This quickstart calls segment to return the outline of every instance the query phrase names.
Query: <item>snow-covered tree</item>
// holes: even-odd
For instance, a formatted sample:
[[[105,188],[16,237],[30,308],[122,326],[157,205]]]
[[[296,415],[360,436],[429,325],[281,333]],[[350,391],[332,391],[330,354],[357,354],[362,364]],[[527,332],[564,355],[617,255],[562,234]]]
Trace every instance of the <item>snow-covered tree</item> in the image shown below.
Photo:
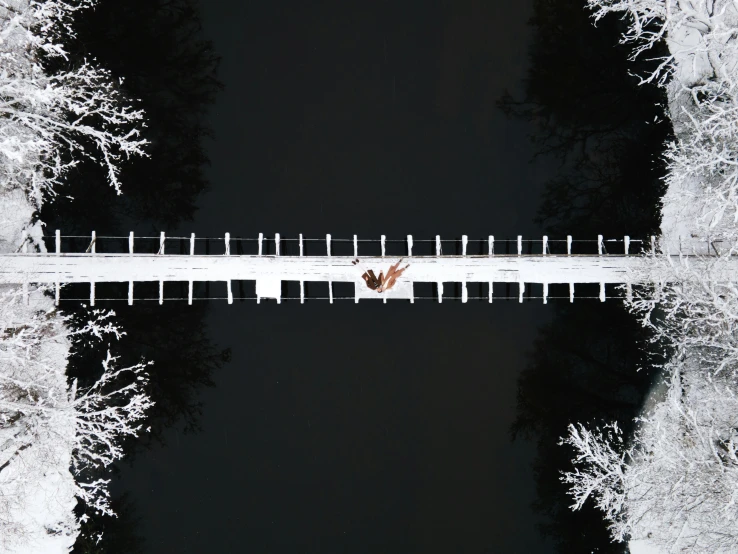
[[[147,380],[144,363],[119,369],[110,353],[103,362],[102,377],[87,389],[68,383],[65,373],[69,348],[75,341],[120,334],[104,311],[91,312],[87,323],[72,330],[68,319],[55,310],[41,289],[31,288],[28,303],[21,292],[5,287],[0,290],[0,550],[4,552],[66,552],[74,543],[80,527],[73,510],[79,498],[96,511],[110,514],[106,480],[100,478],[100,470],[122,456],[121,438],[140,433],[142,419],[151,402],[144,390]],[[130,156],[144,155],[145,140],[140,137],[144,113],[127,104],[111,74],[88,60],[76,66],[70,62],[60,40],[74,35],[71,19],[77,11],[93,6],[96,0],[0,0],[0,208],[11,213],[0,213],[0,250],[15,251],[19,233],[30,228],[29,214],[47,198],[55,195],[64,175],[81,160],[91,160],[104,168],[109,183],[119,193],[121,164]],[[41,233],[37,225],[30,231],[33,237]]]
[[[139,136],[143,121],[143,111],[134,109],[124,102],[110,73],[89,61],[78,67],[66,67],[66,54],[58,39],[60,34],[72,35],[71,17],[76,11],[94,5],[94,0],[0,0],[0,189],[21,187],[39,204],[45,194],[52,194],[66,172],[83,158],[93,159],[105,169],[109,183],[120,192],[119,172],[121,162],[131,155],[142,155],[146,141]]]
[[[575,450],[575,469],[562,477],[570,486],[575,510],[591,499],[604,513],[616,540],[645,539],[665,552],[680,552],[684,551],[726,553],[738,550],[738,412],[735,377],[723,376],[709,380],[701,369],[704,361],[682,352],[667,365],[671,382],[666,400],[641,419],[635,435],[625,442],[614,425],[592,431],[581,425],[572,425],[564,442]]]
[[[635,289],[631,308],[654,333],[654,341],[676,353],[664,366],[666,397],[640,419],[636,433],[626,439],[620,436],[615,425],[597,430],[573,424],[563,442],[575,450],[574,469],[563,476],[574,499],[574,510],[591,498],[604,513],[615,540],[642,540],[664,552],[738,552],[738,345],[738,286],[729,266],[738,251],[738,3],[733,0],[587,0],[596,20],[610,13],[620,13],[630,24],[622,42],[634,44],[634,56],[645,56],[658,41],[664,40],[670,50],[653,73],[641,76],[642,83],[655,83],[666,88],[676,139],[666,146],[667,191],[663,199],[661,251],[650,256],[647,273],[636,278],[652,284]]]
[[[111,514],[106,480],[94,476],[101,470],[122,457],[121,438],[138,435],[146,410],[153,404],[145,392],[147,377],[144,364],[123,368],[115,368],[115,358],[109,354],[103,362],[102,376],[91,387],[81,390],[74,381],[70,386],[64,373],[69,350],[74,342],[104,339],[106,335],[120,336],[120,332],[110,320],[112,313],[93,310],[86,324],[74,331],[41,294],[43,290],[31,291],[32,302],[26,303],[22,291],[11,289],[0,295],[0,492],[0,539],[6,552],[18,547],[31,548],[48,539],[43,533],[68,538],[72,544],[80,526],[73,514],[76,496],[97,512]]]

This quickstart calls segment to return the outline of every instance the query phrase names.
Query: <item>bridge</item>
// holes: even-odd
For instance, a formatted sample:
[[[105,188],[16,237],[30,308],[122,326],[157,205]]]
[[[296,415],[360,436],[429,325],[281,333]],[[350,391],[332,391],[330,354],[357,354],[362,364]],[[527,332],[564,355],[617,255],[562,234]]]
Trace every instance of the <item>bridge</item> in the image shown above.
[[[640,254],[646,249],[655,252],[656,240],[652,237],[649,246],[629,238],[607,241],[598,235],[595,253],[573,253],[574,242],[570,235],[565,241],[551,241],[545,236],[535,241],[526,241],[528,252],[524,252],[522,235],[513,241],[503,241],[505,253],[499,253],[501,243],[491,236],[485,240],[486,253],[468,253],[468,236],[462,236],[459,253],[443,255],[441,236],[435,237],[435,249],[430,255],[418,255],[412,235],[403,240],[405,253],[400,255],[387,255],[385,235],[378,240],[338,239],[345,251],[346,243],[354,247],[350,255],[335,255],[337,240],[326,234],[324,255],[305,255],[305,241],[301,235],[296,240],[299,250],[290,256],[283,252],[283,240],[278,233],[270,240],[259,234],[258,239],[236,239],[255,241],[257,252],[245,255],[240,245],[236,254],[231,253],[232,240],[228,232],[221,239],[224,249],[216,254],[196,252],[196,237],[168,237],[162,232],[158,238],[158,249],[154,252],[137,252],[135,240],[155,238],[129,235],[127,252],[98,252],[97,246],[103,238],[120,240],[125,237],[98,237],[92,232],[85,252],[62,252],[61,243],[63,236],[56,230],[53,252],[38,244],[40,252],[29,252],[30,240],[26,236],[16,253],[0,254],[0,283],[53,284],[56,288],[56,300],[58,305],[61,285],[67,283],[90,283],[90,304],[95,305],[95,284],[106,282],[128,283],[128,303],[133,304],[135,282],[159,282],[159,303],[164,302],[164,282],[186,282],[188,286],[188,303],[192,303],[194,282],[225,282],[228,304],[233,302],[232,283],[238,281],[255,281],[256,300],[271,299],[282,302],[282,282],[297,282],[300,287],[300,301],[305,302],[305,282],[327,282],[330,303],[333,303],[333,283],[352,283],[355,303],[365,299],[404,299],[414,303],[416,283],[434,283],[438,302],[444,299],[444,283],[459,283],[461,287],[461,302],[468,301],[467,283],[487,283],[488,302],[494,301],[494,283],[516,284],[519,301],[523,301],[527,284],[542,284],[542,302],[547,303],[549,284],[568,284],[569,300],[573,303],[576,284],[589,283],[599,284],[599,300],[605,301],[605,284],[625,284],[629,294],[631,285],[648,268],[649,258]],[[369,288],[362,278],[363,270],[351,263],[358,257],[363,267],[371,269],[377,274],[400,260],[408,267],[393,288],[381,294]],[[719,280],[738,281],[738,261],[734,264],[732,260]],[[189,253],[182,248],[179,254],[167,253],[167,244],[189,240]],[[378,255],[363,255],[358,246],[380,242]],[[638,253],[631,252],[633,242],[639,243]],[[534,243],[539,252],[532,252]],[[607,252],[617,247],[619,252]],[[703,258],[695,257],[695,264]]]

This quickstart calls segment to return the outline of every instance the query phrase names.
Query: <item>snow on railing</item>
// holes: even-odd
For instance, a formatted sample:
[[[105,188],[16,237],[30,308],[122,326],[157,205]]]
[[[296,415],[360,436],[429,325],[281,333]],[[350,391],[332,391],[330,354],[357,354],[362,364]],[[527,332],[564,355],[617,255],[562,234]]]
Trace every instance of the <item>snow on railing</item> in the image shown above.
[[[643,257],[630,255],[634,244],[642,251],[647,243],[627,236],[620,239],[573,239],[571,235],[560,241],[546,236],[532,240],[519,235],[513,240],[497,239],[492,235],[481,241],[470,241],[466,234],[459,240],[442,240],[438,234],[434,239],[414,239],[412,234],[401,240],[387,240],[386,235],[379,235],[379,255],[362,255],[359,246],[377,244],[377,239],[334,238],[328,233],[324,239],[286,238],[277,233],[270,239],[259,233],[257,238],[234,237],[228,232],[223,237],[167,236],[163,231],[157,236],[99,236],[93,231],[90,236],[63,235],[57,230],[54,236],[54,254],[28,253],[29,239],[25,234],[16,254],[1,255],[0,282],[55,282],[57,303],[59,303],[61,283],[90,283],[90,305],[96,303],[96,282],[128,282],[128,303],[133,304],[135,281],[159,281],[158,303],[173,299],[164,295],[166,281],[187,282],[187,304],[194,302],[194,281],[220,281],[226,284],[227,300],[272,298],[279,302],[292,297],[282,295],[282,282],[299,281],[299,301],[305,303],[305,282],[322,281],[328,284],[328,302],[353,298],[355,302],[365,298],[401,298],[413,301],[432,297],[416,294],[414,283],[435,283],[435,300],[459,299],[464,303],[471,299],[485,299],[490,303],[497,299],[517,298],[519,302],[538,297],[545,303],[551,298],[567,298],[573,303],[576,283],[599,284],[598,300],[606,301],[606,283],[625,283],[627,297],[632,293],[626,274]],[[377,275],[402,258],[409,267],[390,290],[380,293],[368,286],[361,273],[351,262],[361,256],[362,265],[372,268]],[[232,285],[234,279],[242,289],[242,281],[256,281],[255,297],[233,296]],[[335,282],[354,284],[354,297],[334,295]],[[549,296],[549,284],[569,284],[569,297]],[[444,296],[444,283],[459,282],[461,296]],[[469,296],[468,283],[486,287],[486,296]],[[494,296],[494,282],[507,283],[507,294]],[[313,251],[316,243],[325,240],[325,251],[307,256],[308,245]],[[525,285],[542,284],[542,295],[534,297]],[[224,243],[219,255],[209,253],[212,241]],[[518,284],[517,297],[510,296],[510,283]],[[128,242],[128,253],[119,253],[122,240]],[[70,252],[62,253],[62,240],[70,244]],[[651,251],[657,250],[655,237],[650,238]],[[87,245],[79,252],[80,239]],[[457,254],[444,254],[444,242],[448,251]],[[189,253],[184,246],[189,240]],[[174,245],[174,253],[166,244]]]

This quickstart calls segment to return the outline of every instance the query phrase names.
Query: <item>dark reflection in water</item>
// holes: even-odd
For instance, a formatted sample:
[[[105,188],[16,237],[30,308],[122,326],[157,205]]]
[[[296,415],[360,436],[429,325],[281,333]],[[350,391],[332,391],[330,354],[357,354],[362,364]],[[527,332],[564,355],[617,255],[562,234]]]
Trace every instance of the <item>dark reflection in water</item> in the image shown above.
[[[629,75],[649,72],[649,62],[627,62],[629,48],[617,45],[625,23],[610,16],[594,28],[580,1],[537,0],[532,24],[535,31],[525,95],[504,97],[500,104],[509,114],[535,122],[538,149],[558,157],[561,167],[547,184],[538,218],[552,235],[568,234],[648,239],[659,227],[658,203],[663,190],[661,179],[665,171],[659,156],[673,129],[664,117],[665,95],[653,86],[637,87],[638,79]],[[553,322],[542,327],[518,386],[518,414],[511,429],[513,437],[526,437],[537,441],[535,468],[537,491],[536,509],[546,517],[541,530],[555,541],[558,553],[626,552],[626,545],[611,544],[600,513],[590,504],[575,514],[568,507],[571,502],[559,480],[561,471],[571,468],[571,452],[556,443],[571,422],[617,421],[628,432],[657,373],[653,364],[659,359],[649,357],[648,333],[616,301],[602,305],[576,302],[572,305],[555,305]],[[648,57],[658,57],[659,52],[650,52]]]

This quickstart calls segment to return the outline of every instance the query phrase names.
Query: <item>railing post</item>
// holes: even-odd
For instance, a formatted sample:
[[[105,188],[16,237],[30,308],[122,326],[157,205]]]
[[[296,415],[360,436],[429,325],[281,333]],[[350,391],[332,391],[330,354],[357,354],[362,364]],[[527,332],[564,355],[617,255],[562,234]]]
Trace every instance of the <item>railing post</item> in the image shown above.
[[[462,281],[462,303],[466,303],[468,299],[468,296],[467,285],[466,281]]]
[[[411,257],[412,257],[413,240],[412,235],[407,235],[408,252],[408,256]]]
[[[61,239],[60,230],[57,229],[55,232],[55,247],[56,255],[60,257],[61,249]],[[55,284],[55,306],[59,306],[60,294],[60,283],[57,281]]]
[[[630,239],[631,238],[627,235],[625,236],[624,237],[624,251],[625,255],[629,255]]]
[[[548,288],[548,283],[544,282],[543,285],[543,304],[547,304]]]
[[[381,256],[384,257],[385,257],[385,245],[386,237],[385,235],[381,235]]]
[[[134,251],[134,233],[132,230],[129,234],[129,255],[133,255]]]
[[[488,256],[494,256],[494,236],[490,235],[488,239]],[[493,282],[491,281],[487,284],[489,284],[489,288],[488,297],[489,303],[493,303]]]
[[[357,258],[358,258],[358,244],[357,235],[355,234],[353,235],[353,239],[354,257]]]
[[[304,304],[304,281],[300,279],[300,300],[301,304]],[[299,237],[299,255],[302,257],[304,253],[303,246],[303,236],[300,232]]]
[[[522,280],[519,283],[519,303],[523,303],[524,297],[525,288],[525,284]]]
[[[192,305],[193,295],[193,281],[189,279],[188,284],[188,305]],[[190,240],[190,256],[193,256],[195,252],[195,233],[191,233]]]
[[[517,237],[517,252],[518,256],[521,256],[522,254],[522,237],[523,236],[519,235]]]
[[[233,297],[232,290],[231,281],[230,279],[226,281],[227,286],[227,290],[228,304],[233,304]]]
[[[604,283],[600,283],[600,293],[599,297],[601,302],[605,302],[606,297],[605,294],[605,285]]]
[[[95,305],[95,282],[91,280],[90,285],[90,305],[94,307]],[[88,247],[88,251],[91,251],[92,255],[96,253],[95,242],[96,244],[96,235],[95,231],[92,231],[91,236],[91,240],[90,247]]]
[[[263,233],[259,233],[258,238],[258,255],[261,256],[262,256],[262,249],[263,237]]]
[[[598,235],[598,255],[601,256],[602,256],[603,252],[603,235]]]
[[[436,256],[439,257],[442,255],[442,248],[440,235],[436,235]],[[442,304],[443,288],[443,282],[437,282],[437,286],[438,302]]]
[[[467,249],[468,237],[467,235],[462,235],[462,256],[466,257],[467,253]]]
[[[133,281],[129,281],[128,294],[128,305],[132,305],[133,303],[133,297],[134,283]]]
[[[548,251],[548,236],[544,234],[542,241],[542,255],[547,255]]]
[[[571,235],[567,235],[567,255],[570,256],[571,256],[572,252],[572,237]]]
[[[230,254],[230,233],[226,232],[224,237],[225,249],[224,255],[229,256]]]
[[[570,303],[573,303],[574,301],[574,283],[569,283],[569,293]]]
[[[331,236],[330,234],[326,234],[326,236],[327,254],[330,259],[331,256]],[[328,280],[329,292],[329,301],[332,305],[333,301],[333,296],[332,281]]]
[[[160,236],[160,248],[158,254],[161,255],[165,255],[165,233],[161,231]],[[164,289],[164,281],[160,279],[159,284],[159,305],[163,305]]]

